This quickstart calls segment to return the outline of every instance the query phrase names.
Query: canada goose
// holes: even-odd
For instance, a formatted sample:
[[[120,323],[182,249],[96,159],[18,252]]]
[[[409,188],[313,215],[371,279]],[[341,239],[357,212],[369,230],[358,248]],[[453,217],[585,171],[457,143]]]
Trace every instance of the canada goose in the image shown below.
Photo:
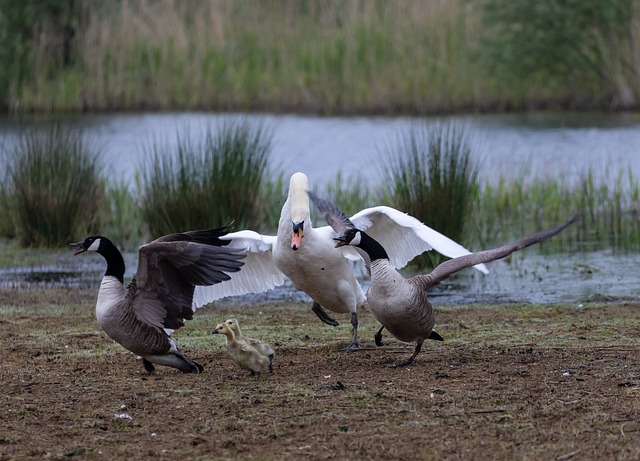
[[[186,372],[200,373],[204,368],[186,357],[177,347],[168,330],[178,329],[193,316],[192,301],[195,285],[209,285],[230,279],[228,274],[240,270],[244,256],[224,246],[229,243],[219,238],[227,233],[227,227],[222,228],[171,234],[157,239],[139,248],[137,273],[126,287],[124,281],[125,266],[122,254],[110,240],[103,236],[89,236],[84,241],[71,244],[75,249],[74,255],[89,251],[100,253],[107,262],[107,269],[101,283],[96,306],[96,316],[98,322],[107,335],[130,351],[142,357],[145,369],[151,374],[155,369],[153,363],[174,367]]]
[[[404,342],[416,342],[414,354],[409,358],[396,366],[404,366],[412,364],[426,339],[442,340],[441,336],[434,331],[435,319],[433,308],[427,297],[427,292],[440,282],[461,269],[481,263],[485,263],[503,258],[516,251],[550,238],[581,218],[581,215],[575,215],[563,225],[534,234],[497,248],[464,255],[441,263],[429,274],[417,275],[407,279],[398,272],[389,261],[389,257],[383,246],[365,232],[355,227],[348,217],[334,205],[321,199],[314,202],[341,235],[335,238],[337,246],[351,245],[359,247],[367,253],[371,261],[371,285],[367,293],[368,305],[377,320],[397,339]],[[380,340],[377,336],[376,343]]]
[[[336,248],[332,239],[337,235],[329,225],[314,229],[310,220],[309,181],[305,174],[298,172],[290,177],[288,197],[281,211],[277,236],[267,236],[248,230],[228,234],[222,238],[231,241],[230,248],[238,249],[247,254],[243,270],[229,281],[215,286],[197,288],[195,297],[203,302],[210,302],[221,297],[268,290],[284,283],[284,276],[288,277],[296,288],[304,292],[313,299],[312,311],[326,324],[335,326],[339,323],[326,313],[324,308],[337,313],[350,313],[353,330],[353,340],[345,350],[359,350],[357,309],[366,302],[366,297],[347,260],[361,260],[360,256],[354,247]],[[378,206],[360,211],[351,218],[356,225],[366,230],[387,247],[393,266],[400,268],[416,256],[432,248],[449,257],[454,257],[469,254],[468,250],[441,234],[431,229],[407,214],[386,206]],[[482,264],[476,268],[483,272],[488,272]]]
[[[240,339],[236,337],[230,325],[225,322],[217,325],[211,334],[224,334],[226,337],[226,348],[233,360],[243,368],[249,370],[253,376],[259,377],[263,370],[269,367],[270,362],[268,358],[260,352],[245,339]]]
[[[244,340],[250,345],[263,355],[268,358],[269,362],[269,370],[272,374],[273,370],[272,363],[275,356],[275,352],[266,342],[252,338],[244,337],[241,332],[237,319],[229,319],[224,322],[231,328],[233,332],[236,340]]]

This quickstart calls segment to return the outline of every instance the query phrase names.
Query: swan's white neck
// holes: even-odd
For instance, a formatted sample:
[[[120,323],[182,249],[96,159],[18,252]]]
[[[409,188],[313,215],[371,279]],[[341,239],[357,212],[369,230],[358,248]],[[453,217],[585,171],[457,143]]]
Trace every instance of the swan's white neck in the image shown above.
[[[309,187],[308,178],[302,173],[296,173],[290,178],[289,194],[289,198],[291,210],[291,221],[294,223],[298,223],[306,220],[309,216],[309,200],[308,193]]]

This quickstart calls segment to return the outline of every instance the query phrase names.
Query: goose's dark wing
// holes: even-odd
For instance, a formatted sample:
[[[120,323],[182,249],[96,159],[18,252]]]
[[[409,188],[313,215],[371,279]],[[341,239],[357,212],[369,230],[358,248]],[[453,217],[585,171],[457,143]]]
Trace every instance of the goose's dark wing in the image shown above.
[[[334,204],[326,200],[324,200],[315,195],[313,192],[309,191],[308,194],[311,200],[318,209],[323,215],[328,224],[333,228],[337,235],[342,235],[349,229],[355,228],[355,227],[346,214]]]
[[[179,233],[174,233],[163,236],[149,243],[164,242],[187,241],[209,245],[219,246],[225,246],[229,244],[229,240],[222,240],[221,238],[230,232],[232,225],[224,226],[224,227],[201,230],[190,231]]]
[[[228,243],[218,239],[223,234],[219,228],[208,231],[197,231],[165,236],[141,247],[139,251],[138,269],[135,278],[133,298],[133,309],[139,319],[147,323],[161,328],[176,329],[182,326],[185,319],[191,319],[193,315],[192,304],[195,285],[207,286],[231,279],[229,274],[238,271],[243,264],[243,255],[222,246]]]
[[[347,215],[335,204],[326,200],[321,199],[312,192],[310,190],[308,193],[311,200],[321,213],[323,213],[325,219],[328,225],[332,228],[336,235],[335,236],[343,235],[347,230],[355,227]],[[370,276],[371,271],[370,268],[371,263],[369,255],[364,251],[358,247],[353,247],[343,246],[341,251],[347,251],[352,248],[357,252],[364,261],[366,270]],[[318,233],[322,231],[317,228]]]
[[[435,285],[461,269],[482,263],[486,263],[503,258],[514,252],[543,241],[549,239],[563,230],[570,225],[578,221],[582,218],[582,214],[577,214],[570,219],[564,224],[551,229],[534,234],[515,241],[498,248],[473,253],[452,259],[439,264],[430,274],[415,276],[420,279],[426,284],[427,289]]]

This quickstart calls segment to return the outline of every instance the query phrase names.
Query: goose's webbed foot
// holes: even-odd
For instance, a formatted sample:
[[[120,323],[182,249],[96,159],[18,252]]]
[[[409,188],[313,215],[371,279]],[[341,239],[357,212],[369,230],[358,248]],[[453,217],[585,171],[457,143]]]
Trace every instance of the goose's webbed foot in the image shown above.
[[[261,376],[261,372],[259,372],[251,371],[250,374],[251,377],[255,377],[255,378],[257,381],[260,377]]]
[[[348,346],[342,349],[344,351],[354,351],[362,349],[358,341],[354,341],[356,342],[353,342]]]
[[[413,356],[397,364],[393,365],[393,368],[398,368],[407,366],[412,365],[415,363],[415,360]]]
[[[422,342],[418,342],[415,347],[415,348],[414,352],[411,357],[400,363],[394,366],[394,368],[402,367],[414,364],[416,356],[418,355],[420,351],[422,346]]]

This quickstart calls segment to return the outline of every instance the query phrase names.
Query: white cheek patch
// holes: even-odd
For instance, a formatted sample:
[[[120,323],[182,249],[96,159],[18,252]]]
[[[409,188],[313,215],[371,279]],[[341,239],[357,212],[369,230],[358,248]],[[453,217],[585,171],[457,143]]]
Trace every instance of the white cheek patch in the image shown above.
[[[96,239],[87,250],[88,251],[98,251],[98,250],[100,246],[101,239]]]
[[[359,232],[357,232],[355,236],[350,243],[350,245],[354,245],[356,246],[360,244],[361,242],[361,233]]]

